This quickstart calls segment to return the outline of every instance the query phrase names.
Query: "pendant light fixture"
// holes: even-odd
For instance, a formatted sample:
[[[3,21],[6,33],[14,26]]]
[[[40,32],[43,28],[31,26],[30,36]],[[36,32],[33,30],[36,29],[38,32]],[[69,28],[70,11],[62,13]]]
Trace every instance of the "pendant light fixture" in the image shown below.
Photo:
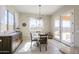
[[[42,18],[41,15],[41,5],[39,5],[39,17],[38,18],[39,22],[38,27],[39,25],[39,30],[41,30],[41,26],[40,28],[41,24],[40,22]]]
[[[40,32],[41,29],[40,24],[41,26],[40,20],[42,19],[41,14],[41,5],[38,5],[38,12],[37,21],[36,25],[37,23],[37,30],[35,31]]]
[[[41,15],[41,5],[38,5],[39,9],[39,15],[38,19],[40,20],[42,18]]]

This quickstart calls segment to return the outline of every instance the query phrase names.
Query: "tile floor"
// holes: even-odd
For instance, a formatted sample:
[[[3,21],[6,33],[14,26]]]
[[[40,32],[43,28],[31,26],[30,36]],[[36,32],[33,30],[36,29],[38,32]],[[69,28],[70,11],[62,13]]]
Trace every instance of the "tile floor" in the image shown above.
[[[79,48],[72,48],[65,45],[57,41],[52,39],[48,39],[48,49],[49,50],[45,51],[43,46],[42,48],[42,50],[41,53],[39,49],[33,42],[32,48],[30,48],[31,46],[31,42],[29,40],[28,42],[24,40],[20,46],[18,48],[15,53],[16,54],[64,54],[62,52],[66,53],[67,54],[79,54]]]
[[[29,42],[23,41],[22,43],[16,51],[15,54],[61,54],[61,52],[59,50],[59,44],[60,46],[59,42],[56,41],[52,39],[49,39],[48,42],[48,50],[46,52],[43,46],[42,49],[41,53],[38,47],[35,47],[37,46],[33,43],[32,49],[31,47],[30,49],[31,44],[30,46],[31,42]]]

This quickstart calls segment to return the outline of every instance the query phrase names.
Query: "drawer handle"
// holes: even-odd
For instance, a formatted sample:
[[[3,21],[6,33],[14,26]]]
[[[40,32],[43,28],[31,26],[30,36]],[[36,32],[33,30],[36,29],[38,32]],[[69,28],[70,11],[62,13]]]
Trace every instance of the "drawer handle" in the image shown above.
[[[1,43],[3,41],[1,40],[0,40]]]

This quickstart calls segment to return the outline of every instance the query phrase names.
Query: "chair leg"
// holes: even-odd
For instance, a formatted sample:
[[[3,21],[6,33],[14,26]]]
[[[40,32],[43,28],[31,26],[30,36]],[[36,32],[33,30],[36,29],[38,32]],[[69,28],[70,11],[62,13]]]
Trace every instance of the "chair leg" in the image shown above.
[[[40,45],[38,41],[37,43],[37,47],[41,46]]]
[[[41,44],[39,45],[40,51],[41,53]]]
[[[31,50],[32,48],[32,41],[31,43]]]
[[[45,50],[47,51],[47,43],[45,46]]]
[[[37,45],[38,48],[38,42],[36,43]]]

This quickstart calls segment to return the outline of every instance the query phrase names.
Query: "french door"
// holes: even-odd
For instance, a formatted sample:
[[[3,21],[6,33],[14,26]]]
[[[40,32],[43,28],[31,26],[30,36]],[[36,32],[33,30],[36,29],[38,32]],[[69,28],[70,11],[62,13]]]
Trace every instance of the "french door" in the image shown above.
[[[54,34],[55,32],[54,37],[58,40],[59,40],[65,44],[69,45],[70,46],[74,46],[74,14],[73,13],[75,12],[70,11],[64,14],[59,17],[59,20],[57,19],[56,18],[54,24],[55,22],[55,29]]]
[[[74,15],[72,11],[71,12],[65,13],[65,14],[61,16],[61,41],[66,44],[70,46],[74,46]]]

